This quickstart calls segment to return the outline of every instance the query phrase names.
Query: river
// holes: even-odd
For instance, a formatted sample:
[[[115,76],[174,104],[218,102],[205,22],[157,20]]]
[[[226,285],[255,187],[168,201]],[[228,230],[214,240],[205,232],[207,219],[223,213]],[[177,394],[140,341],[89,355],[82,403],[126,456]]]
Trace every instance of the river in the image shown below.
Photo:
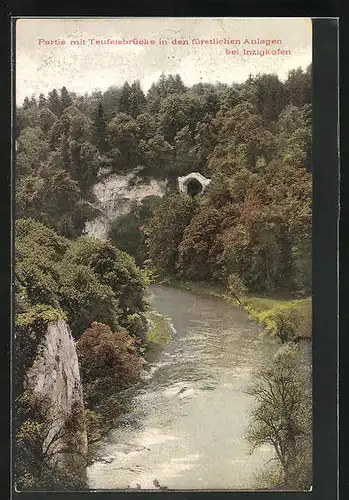
[[[89,487],[93,489],[120,489],[131,488],[152,489],[159,484],[170,489],[252,489],[253,476],[274,456],[271,448],[265,445],[252,454],[245,438],[246,430],[253,401],[244,391],[251,380],[252,373],[261,361],[270,359],[280,346],[276,341],[261,337],[261,328],[251,320],[246,312],[232,306],[217,298],[198,295],[188,291],[168,287],[152,286],[152,308],[169,318],[175,329],[172,341],[161,350],[150,352],[148,356],[149,365],[143,375],[141,383],[125,392],[124,397],[132,409],[104,439],[94,445],[96,461],[88,467]]]

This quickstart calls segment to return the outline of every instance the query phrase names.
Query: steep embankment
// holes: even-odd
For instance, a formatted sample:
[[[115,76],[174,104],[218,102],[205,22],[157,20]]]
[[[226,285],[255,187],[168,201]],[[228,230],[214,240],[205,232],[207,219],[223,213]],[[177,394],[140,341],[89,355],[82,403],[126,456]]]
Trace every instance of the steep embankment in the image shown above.
[[[97,200],[100,211],[102,215],[96,219],[86,224],[85,230],[88,235],[103,239],[106,237],[109,223],[117,217],[122,215],[128,212],[132,202],[139,201],[148,196],[163,196],[165,189],[165,182],[151,180],[149,184],[143,183],[134,183],[135,179],[135,175],[131,173],[124,175],[119,175],[113,174],[101,180],[95,185],[93,190]]]

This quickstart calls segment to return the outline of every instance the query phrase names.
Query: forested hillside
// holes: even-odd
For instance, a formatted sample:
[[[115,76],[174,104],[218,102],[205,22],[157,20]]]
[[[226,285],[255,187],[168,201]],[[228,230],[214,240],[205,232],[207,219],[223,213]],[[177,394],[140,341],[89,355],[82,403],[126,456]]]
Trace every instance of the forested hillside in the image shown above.
[[[78,237],[83,231],[85,222],[97,215],[93,191],[100,167],[119,174],[137,170],[139,179],[159,178],[168,180],[169,196],[148,225],[158,200],[145,200],[146,207],[136,205],[130,214],[112,224],[110,235],[117,246],[133,254],[139,264],[150,258],[158,271],[164,274],[177,274],[189,279],[227,281],[231,275],[238,275],[249,290],[266,293],[283,290],[304,295],[310,292],[311,162],[311,68],[305,73],[301,69],[290,71],[287,81],[281,82],[275,74],[252,77],[242,84],[229,85],[196,84],[188,89],[179,76],[161,76],[145,96],[138,82],[126,83],[121,88],[111,87],[107,91],[77,96],[63,88],[35,98],[26,98],[16,116],[17,150],[17,171],[16,202],[17,218],[32,217],[67,237]],[[192,171],[200,172],[213,179],[204,200],[182,201],[179,195],[170,197],[176,190],[176,178]],[[148,238],[148,250],[144,250],[144,238]]]

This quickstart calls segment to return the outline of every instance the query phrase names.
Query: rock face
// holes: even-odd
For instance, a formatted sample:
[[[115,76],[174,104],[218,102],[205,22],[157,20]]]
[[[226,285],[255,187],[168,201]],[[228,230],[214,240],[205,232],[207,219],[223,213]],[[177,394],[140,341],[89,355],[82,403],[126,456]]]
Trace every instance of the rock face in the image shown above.
[[[87,438],[83,414],[83,395],[76,349],[74,340],[66,321],[59,320],[48,324],[46,334],[38,350],[38,354],[32,366],[26,374],[26,388],[35,393],[46,401],[47,407],[44,424],[48,430],[43,445],[43,451],[48,455],[55,466],[67,471],[71,471],[73,466],[73,473],[78,476],[84,481],[86,470]]]
[[[98,201],[99,207],[103,215],[95,220],[87,223],[84,231],[91,236],[103,239],[106,238],[109,223],[116,218],[128,212],[130,208],[130,204],[135,201],[139,201],[148,196],[163,196],[165,189],[165,182],[151,180],[149,184],[142,183],[134,184],[135,174],[131,173],[125,175],[120,175],[112,174],[94,186],[94,193]]]

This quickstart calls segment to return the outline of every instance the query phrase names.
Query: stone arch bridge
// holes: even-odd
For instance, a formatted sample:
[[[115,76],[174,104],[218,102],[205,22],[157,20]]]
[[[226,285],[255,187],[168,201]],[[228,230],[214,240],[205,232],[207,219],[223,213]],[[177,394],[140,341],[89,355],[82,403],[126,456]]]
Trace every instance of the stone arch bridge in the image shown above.
[[[205,177],[201,174],[197,172],[192,172],[187,175],[182,177],[178,177],[178,181],[179,191],[182,193],[187,194],[191,196],[202,195],[209,184],[212,180]]]

